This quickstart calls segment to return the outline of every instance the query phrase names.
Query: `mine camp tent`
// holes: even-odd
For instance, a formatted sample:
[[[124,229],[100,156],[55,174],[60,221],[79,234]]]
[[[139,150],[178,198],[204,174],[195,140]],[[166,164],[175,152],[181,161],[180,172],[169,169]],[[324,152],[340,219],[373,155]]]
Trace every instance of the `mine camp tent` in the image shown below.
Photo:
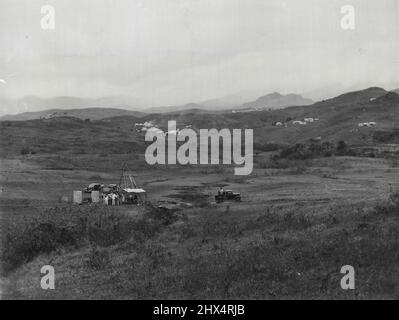
[[[146,192],[144,189],[140,188],[126,188],[123,190],[125,194],[125,201],[129,203],[138,203],[138,204],[142,203],[146,201]]]

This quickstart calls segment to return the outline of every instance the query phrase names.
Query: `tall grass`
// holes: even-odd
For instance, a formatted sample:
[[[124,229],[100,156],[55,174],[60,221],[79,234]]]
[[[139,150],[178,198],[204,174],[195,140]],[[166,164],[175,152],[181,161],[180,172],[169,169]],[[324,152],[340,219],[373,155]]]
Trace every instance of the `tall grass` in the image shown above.
[[[110,246],[127,240],[133,236],[139,241],[153,236],[160,226],[160,222],[143,217],[138,219],[134,219],[111,208],[100,205],[76,206],[72,205],[68,207],[57,207],[48,209],[24,223],[16,223],[8,225],[2,237],[1,253],[2,259],[2,272],[7,273],[19,266],[30,261],[38,255],[44,253],[49,253],[61,248],[68,248],[75,249],[88,244],[104,247]]]
[[[92,293],[95,297],[98,281],[107,288],[107,292],[99,292],[100,296],[120,296],[137,299],[170,298],[187,298],[196,299],[215,298],[228,299],[237,298],[270,299],[291,298],[332,299],[399,298],[399,193],[392,191],[387,200],[370,208],[370,203],[358,204],[348,203],[314,206],[301,206],[299,202],[289,206],[277,205],[249,210],[234,208],[228,211],[222,211],[215,208],[196,208],[190,212],[191,218],[184,220],[176,216],[166,219],[163,213],[151,210],[138,220],[100,207],[73,208],[66,219],[61,212],[44,214],[37,222],[13,232],[6,246],[8,270],[32,259],[35,255],[62,247],[79,247],[87,244],[89,249],[81,253],[84,258],[82,267],[88,271],[84,275],[93,281]],[[346,264],[353,265],[356,273],[356,290],[343,291],[340,287],[340,268]],[[65,290],[65,296],[71,291]],[[18,257],[14,261],[12,255]]]
[[[197,218],[190,221],[174,231],[179,235],[181,254],[171,254],[167,245],[152,240],[145,244],[152,249],[138,250],[136,257],[128,262],[135,267],[119,274],[116,281],[126,283],[132,298],[172,298],[205,299],[210,297],[225,299],[244,298],[263,299],[292,298],[331,299],[399,298],[399,220],[395,216],[399,211],[399,195],[394,191],[385,202],[370,208],[368,204],[348,204],[336,205],[322,209],[296,208],[284,209],[276,206],[267,209],[254,220],[255,212],[248,218],[248,212],[240,210],[225,214],[208,210],[197,210]],[[343,291],[340,286],[340,268],[348,263],[356,269],[356,290]]]

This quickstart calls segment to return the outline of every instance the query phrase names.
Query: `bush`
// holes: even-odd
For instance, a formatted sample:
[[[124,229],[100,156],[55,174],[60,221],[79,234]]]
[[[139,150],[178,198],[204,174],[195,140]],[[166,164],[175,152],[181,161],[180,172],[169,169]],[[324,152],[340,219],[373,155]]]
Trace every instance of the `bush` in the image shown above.
[[[283,148],[277,158],[286,158],[292,160],[305,160],[310,159],[316,157],[330,157],[336,153],[336,149],[333,143],[329,142],[325,142],[321,143],[312,143],[308,145],[304,144],[296,144],[293,146]],[[339,146],[341,148],[345,147],[346,150],[346,144],[344,144],[343,140]],[[343,152],[343,150],[339,149]]]
[[[398,215],[399,217],[399,190],[392,190],[391,188],[388,198],[388,200],[384,202],[377,205],[374,209],[374,213],[378,215]]]
[[[346,145],[345,141],[342,140],[337,143],[337,147],[336,148],[337,152],[341,153],[346,151],[347,147],[347,143]]]
[[[257,143],[255,142],[253,146],[254,150],[255,150],[263,152],[267,152],[274,151],[278,150],[280,146],[278,144],[272,143],[266,143],[260,144],[262,143]]]
[[[30,154],[30,149],[28,148],[22,148],[20,152],[21,155],[25,155]]]
[[[96,247],[91,247],[90,251],[87,256],[87,260],[85,262],[85,266],[90,269],[97,270],[102,270],[106,268],[106,266],[108,266],[110,262],[110,257],[109,252],[105,249],[95,246]]]
[[[39,221],[41,222],[29,224],[22,230],[18,228],[13,229],[8,231],[3,242],[2,255],[3,266],[4,272],[7,272],[23,263],[30,261],[39,254],[44,253],[48,253],[62,246],[76,245],[79,240],[79,233],[75,230],[73,228],[69,229],[64,226],[58,226],[51,222]]]
[[[395,129],[392,131],[378,131],[374,132],[373,137],[374,141],[382,143],[397,143],[399,140],[399,129]]]

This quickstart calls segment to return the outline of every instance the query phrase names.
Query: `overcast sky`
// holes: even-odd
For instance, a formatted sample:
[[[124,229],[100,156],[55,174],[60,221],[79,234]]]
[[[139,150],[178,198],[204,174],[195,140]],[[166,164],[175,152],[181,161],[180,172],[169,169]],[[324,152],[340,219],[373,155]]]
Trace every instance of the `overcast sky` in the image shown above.
[[[274,91],[303,93],[315,97],[348,88],[359,88],[376,85],[390,89],[399,88],[399,1],[393,0],[300,0],[132,0],[0,0],[0,95],[12,97],[35,95],[46,97],[61,95],[67,96],[96,97],[115,95],[134,96],[153,105],[170,105],[209,99],[248,90],[262,91],[266,94]],[[356,13],[355,30],[342,30],[340,23],[341,17],[340,8],[346,4],[353,5]],[[40,9],[45,3],[55,7],[55,30],[42,30],[40,24],[42,16]]]

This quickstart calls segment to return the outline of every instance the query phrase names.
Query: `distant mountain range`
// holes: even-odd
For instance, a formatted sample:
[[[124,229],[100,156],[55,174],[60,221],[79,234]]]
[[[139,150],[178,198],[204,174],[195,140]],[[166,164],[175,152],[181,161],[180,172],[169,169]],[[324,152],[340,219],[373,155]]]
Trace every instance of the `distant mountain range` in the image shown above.
[[[99,119],[103,114],[108,115],[108,112],[100,112],[100,108],[107,108],[113,111],[109,113],[116,112],[118,116],[128,113],[136,112],[137,117],[141,112],[152,113],[159,113],[180,112],[193,110],[209,112],[237,108],[259,107],[272,108],[281,108],[294,105],[303,105],[312,103],[312,100],[307,99],[295,94],[282,95],[278,93],[274,93],[263,96],[252,102],[242,103],[243,99],[254,94],[252,91],[240,94],[222,97],[223,98],[209,100],[198,103],[189,103],[185,105],[153,107],[147,105],[143,102],[131,97],[115,96],[92,99],[63,96],[45,99],[35,96],[28,96],[21,99],[15,100],[0,98],[0,111],[6,115],[0,118],[2,120],[28,120],[49,116],[47,115],[56,111],[55,115],[76,116],[80,118],[86,118]],[[7,114],[9,110],[17,111],[17,114]],[[75,111],[73,113],[71,109],[83,109],[79,112]],[[94,114],[96,109],[99,115]]]
[[[52,128],[57,128],[59,136],[52,138],[61,140],[65,143],[71,143],[74,139],[65,140],[63,136],[73,136],[75,129],[80,128],[78,133],[97,141],[115,132],[110,130],[119,130],[124,133],[133,133],[133,142],[138,145],[143,143],[143,133],[135,131],[135,123],[151,122],[157,127],[167,131],[168,121],[173,119],[177,122],[179,129],[189,125],[193,130],[215,128],[241,129],[250,128],[254,130],[254,142],[259,146],[270,144],[282,144],[305,143],[313,140],[322,141],[338,141],[342,140],[354,146],[399,143],[398,125],[399,121],[399,90],[387,91],[378,87],[372,87],[362,90],[349,92],[330,99],[322,100],[310,105],[294,106],[272,110],[265,109],[257,110],[242,109],[239,113],[231,109],[222,111],[208,111],[198,108],[200,105],[192,104],[186,105],[179,110],[172,109],[168,112],[144,113],[126,110],[109,108],[90,108],[65,110],[61,109],[53,109],[39,112],[27,113],[11,116],[3,117],[2,120],[25,120],[43,118],[51,120],[19,121],[15,123],[4,123],[0,124],[6,135],[9,129],[15,137],[15,128],[22,131],[17,135],[25,145],[34,145],[39,149],[47,145],[48,134],[38,134]],[[94,121],[85,122],[76,118],[97,120],[108,119],[100,125]],[[375,123],[370,127],[363,127],[358,124]],[[304,121],[311,118],[315,121],[309,122]],[[8,139],[3,139],[5,146]],[[19,153],[18,147],[15,152]]]
[[[0,120],[28,120],[44,118],[65,117],[73,117],[84,119],[98,120],[107,118],[129,116],[142,117],[147,114],[162,113],[187,113],[191,114],[218,113],[233,109],[245,111],[250,110],[257,110],[282,109],[295,106],[309,106],[305,109],[308,113],[315,112],[319,113],[323,109],[328,107],[334,109],[372,102],[376,98],[386,95],[389,92],[381,88],[373,87],[368,89],[346,93],[333,98],[313,103],[313,101],[296,94],[291,94],[283,95],[276,92],[262,96],[252,101],[244,103],[238,106],[228,106],[223,101],[228,101],[230,97],[205,101],[201,103],[192,103],[175,106],[154,107],[140,110],[133,110],[129,102],[135,100],[128,97],[106,97],[98,99],[84,99],[72,97],[58,97],[50,99],[42,99],[34,96],[26,97],[17,101],[11,101],[0,98],[0,106],[5,110],[13,109],[16,104],[20,108],[30,111],[11,115],[0,116]],[[399,88],[392,91],[399,94]],[[34,111],[38,109],[43,109],[40,111]]]
[[[266,95],[260,97],[254,101],[249,102],[242,104],[240,108],[254,108],[271,109],[275,109],[282,108],[290,106],[296,106],[309,105],[315,102],[313,100],[304,98],[300,95],[296,94],[292,94],[282,95],[277,92],[276,92]]]
[[[183,111],[191,109],[211,111],[219,111],[233,109],[246,109],[250,108],[265,109],[277,109],[292,106],[297,106],[308,105],[314,103],[313,100],[304,98],[300,95],[296,94],[289,94],[285,95],[275,92],[260,97],[253,101],[247,102],[247,100],[243,100],[244,97],[250,95],[250,93],[245,93],[227,96],[217,99],[212,99],[197,103],[192,103],[176,106],[159,107],[151,108],[145,111],[152,113],[162,113]]]
[[[231,109],[241,105],[249,101],[252,101],[265,93],[259,90],[243,90],[234,94],[227,95],[220,97],[199,102],[198,104],[210,109],[214,110],[225,109]]]
[[[197,103],[189,103],[187,104],[175,106],[168,106],[156,107],[150,108],[145,111],[148,113],[163,113],[178,112],[182,112],[190,110],[207,110],[207,108]],[[210,107],[209,112],[211,109]]]

